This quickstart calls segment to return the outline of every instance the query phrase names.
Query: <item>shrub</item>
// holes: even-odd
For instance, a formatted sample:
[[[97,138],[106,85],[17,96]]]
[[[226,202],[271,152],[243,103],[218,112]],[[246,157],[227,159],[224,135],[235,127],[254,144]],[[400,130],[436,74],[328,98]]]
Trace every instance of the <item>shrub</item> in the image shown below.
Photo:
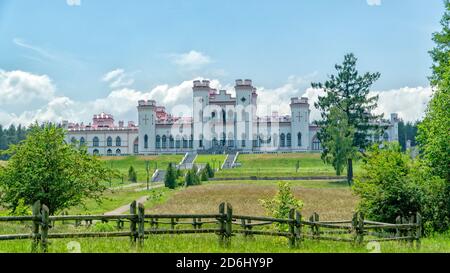
[[[192,186],[201,184],[201,182],[199,177],[196,173],[196,170],[198,169],[194,168],[190,170],[186,173],[185,180],[185,184],[188,188],[188,186]]]
[[[205,169],[209,178],[213,178],[214,176],[214,171],[211,167],[209,163],[207,163],[205,167]]]
[[[31,212],[30,206],[28,206],[23,198],[19,199],[17,204],[14,208],[10,210],[8,214],[12,216],[27,216],[32,215],[32,210]]]
[[[265,208],[268,215],[275,218],[283,218],[285,219],[289,217],[289,213],[291,209],[301,210],[303,206],[303,202],[295,198],[292,191],[290,184],[286,182],[278,182],[278,190],[276,194],[273,198],[269,199],[260,200],[261,205]],[[280,231],[287,231],[289,225],[277,223],[279,224],[275,224]]]
[[[172,163],[169,163],[165,177],[164,181],[165,185],[165,187],[167,187],[171,189],[175,189],[177,185],[177,180],[176,182],[177,177],[177,175],[176,177],[177,172],[173,166]]]
[[[397,216],[407,216],[414,215],[418,212],[422,214],[425,225],[432,229],[437,231],[444,230],[448,227],[448,192],[445,188],[445,181],[432,175],[426,167],[421,161],[412,161],[409,156],[401,152],[401,148],[399,144],[395,143],[386,143],[384,148],[379,148],[376,144],[369,149],[368,157],[364,159],[363,170],[362,175],[356,179],[353,190],[360,198],[358,206],[358,210],[364,213],[366,217],[376,221],[388,222],[393,223]]]
[[[208,181],[209,179],[208,175],[208,171],[205,169],[203,169],[200,174],[200,181]]]
[[[128,173],[128,180],[134,183],[138,182],[137,181],[137,174],[133,166],[130,166]]]

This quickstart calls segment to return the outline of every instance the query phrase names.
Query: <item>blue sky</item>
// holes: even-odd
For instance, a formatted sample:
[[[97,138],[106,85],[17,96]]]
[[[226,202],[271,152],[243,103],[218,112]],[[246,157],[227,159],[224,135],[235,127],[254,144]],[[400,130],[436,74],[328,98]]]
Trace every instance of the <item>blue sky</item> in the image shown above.
[[[354,52],[359,59],[359,68],[363,71],[378,71],[383,75],[373,88],[376,92],[405,90],[429,93],[428,84],[431,62],[428,52],[433,46],[431,34],[440,29],[439,22],[444,10],[442,0],[316,0],[277,1],[251,0],[242,1],[180,0],[176,1],[120,0],[1,0],[0,5],[0,70],[3,74],[0,81],[16,77],[16,81],[25,81],[19,87],[9,81],[0,85],[0,91],[10,95],[15,92],[31,92],[38,97],[43,94],[45,98],[23,105],[0,98],[0,122],[19,121],[37,117],[37,112],[48,112],[49,103],[56,99],[66,98],[72,104],[85,104],[107,99],[113,92],[125,89],[141,96],[159,95],[158,99],[170,103],[162,91],[153,91],[159,86],[167,86],[167,92],[197,77],[217,79],[218,85],[228,87],[236,78],[251,78],[257,86],[268,92],[268,99],[277,94],[304,95],[311,81],[324,81],[346,52]],[[44,75],[49,82],[37,87],[27,82]],[[405,119],[416,119],[420,114],[414,116],[399,105]],[[133,119],[132,110],[118,112],[119,117]],[[30,87],[52,89],[49,95],[45,91],[26,90]],[[87,113],[78,117],[67,117],[75,119],[88,117]],[[19,75],[7,74],[15,71],[24,72]],[[293,90],[282,93],[287,86]],[[279,99],[289,101],[288,96]],[[384,111],[396,109],[390,106]],[[105,104],[99,108],[110,108]]]

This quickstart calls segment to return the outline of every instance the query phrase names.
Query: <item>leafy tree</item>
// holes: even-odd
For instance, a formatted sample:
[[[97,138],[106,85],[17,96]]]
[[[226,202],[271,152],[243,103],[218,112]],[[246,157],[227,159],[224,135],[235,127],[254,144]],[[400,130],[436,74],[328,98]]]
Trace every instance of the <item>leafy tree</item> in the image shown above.
[[[303,201],[296,199],[292,191],[290,184],[286,182],[278,182],[278,190],[276,194],[273,198],[260,200],[261,205],[265,208],[268,215],[275,218],[281,218],[285,219],[289,217],[289,213],[291,209],[301,210],[303,206]],[[280,224],[276,224],[276,225],[280,231],[287,231],[288,227],[286,224]]]
[[[321,113],[322,120],[315,122],[321,127],[317,135],[323,146],[322,158],[325,162],[330,149],[324,145],[333,140],[327,127],[330,123],[331,109],[335,107],[341,110],[345,116],[349,126],[353,127],[355,130],[352,143],[353,146],[359,149],[364,149],[370,144],[368,137],[369,133],[375,133],[380,135],[383,128],[376,125],[376,121],[382,118],[382,115],[375,115],[371,113],[377,106],[378,96],[369,97],[370,88],[374,82],[380,78],[380,73],[367,73],[360,75],[356,68],[357,58],[352,54],[345,55],[343,64],[334,66],[338,74],[331,75],[328,80],[323,83],[312,83],[313,88],[321,89],[325,92],[325,96],[319,96],[319,99],[315,106]],[[352,166],[349,160],[349,166]]]
[[[400,121],[398,125],[399,142],[402,148],[402,151],[406,151],[407,145],[407,143],[408,139],[411,143],[411,146],[416,146],[416,138],[418,127],[418,122],[412,123],[413,122],[408,122]]]
[[[434,230],[444,230],[448,228],[448,220],[447,205],[449,196],[445,194],[445,184],[443,180],[438,177],[430,175],[429,171],[421,165],[421,161],[412,161],[409,156],[401,152],[401,146],[397,143],[386,143],[384,148],[380,148],[375,144],[370,148],[365,158],[362,168],[362,175],[354,182],[353,191],[361,198],[357,208],[361,211],[369,218],[376,221],[389,222],[395,222],[396,216],[407,216],[414,215],[418,212],[422,214],[427,227]]]
[[[133,166],[130,166],[130,167],[128,171],[128,180],[134,183],[138,182],[137,181],[137,174]]]
[[[169,163],[166,173],[164,181],[165,183],[165,187],[167,187],[171,189],[175,189],[177,185],[177,181],[176,180],[177,178],[176,173],[177,173],[172,163]]]
[[[445,179],[450,183],[450,143],[449,139],[450,123],[449,113],[450,105],[450,0],[445,0],[446,11],[441,21],[442,27],[442,31],[434,34],[433,39],[437,46],[430,52],[433,60],[433,74],[431,78],[431,83],[435,90],[432,98],[428,105],[425,117],[419,126],[417,139],[420,145],[421,154],[433,173]]]
[[[328,124],[324,127],[323,132],[328,136],[325,142],[321,144],[328,150],[325,157],[325,162],[326,162],[334,167],[338,176],[342,173],[349,160],[354,158],[358,150],[353,145],[353,141],[355,133],[355,130],[348,122],[347,116],[340,108],[334,107],[330,109],[330,115],[328,115]]]
[[[0,204],[13,210],[20,206],[20,200],[24,200],[26,205],[30,205],[39,200],[48,206],[50,215],[75,205],[83,204],[86,199],[93,199],[100,201],[101,195],[105,188],[102,184],[109,176],[109,171],[100,160],[88,154],[85,149],[77,149],[72,145],[65,142],[65,131],[53,125],[47,124],[40,126],[36,124],[31,127],[25,140],[17,145],[11,145],[6,152],[11,157],[7,165],[0,172],[0,190],[2,194],[0,198]]]

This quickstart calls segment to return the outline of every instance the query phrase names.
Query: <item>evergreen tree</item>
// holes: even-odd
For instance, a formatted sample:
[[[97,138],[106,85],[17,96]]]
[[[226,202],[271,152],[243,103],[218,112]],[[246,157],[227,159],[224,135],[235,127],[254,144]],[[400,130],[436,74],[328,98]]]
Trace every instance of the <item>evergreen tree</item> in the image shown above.
[[[177,184],[176,179],[177,179],[176,175],[176,171],[172,164],[173,163],[169,163],[164,180],[165,186],[171,189],[175,189]]]
[[[445,179],[450,183],[450,143],[449,139],[450,123],[449,111],[450,107],[450,0],[444,1],[446,11],[441,21],[442,31],[433,35],[433,40],[437,46],[430,52],[433,62],[433,73],[430,79],[435,92],[428,106],[425,117],[419,126],[418,137],[417,139],[420,145],[421,154],[423,158],[431,168],[433,173]]]
[[[133,166],[130,166],[128,173],[128,180],[134,183],[138,182],[137,181],[137,174]]]
[[[323,83],[312,83],[312,87],[324,90],[326,96],[319,96],[319,99],[315,106],[321,113],[322,120],[316,122],[320,127],[318,137],[323,147],[322,158],[326,163],[328,154],[332,150],[326,146],[335,141],[327,128],[330,124],[331,109],[335,107],[341,111],[345,117],[348,125],[355,129],[352,141],[352,146],[361,150],[366,148],[370,142],[368,138],[369,133],[373,133],[381,135],[383,129],[376,125],[376,121],[382,118],[383,115],[375,115],[371,113],[377,106],[378,96],[369,97],[370,88],[374,82],[380,78],[380,73],[367,73],[360,75],[356,68],[357,58],[352,54],[345,55],[343,64],[334,66],[338,74],[331,75],[328,80]],[[349,154],[348,157],[349,169],[352,166],[351,158]],[[352,173],[351,168],[347,173]]]
[[[209,178],[213,178],[214,176],[214,171],[208,162],[205,167],[205,169],[207,173]]]

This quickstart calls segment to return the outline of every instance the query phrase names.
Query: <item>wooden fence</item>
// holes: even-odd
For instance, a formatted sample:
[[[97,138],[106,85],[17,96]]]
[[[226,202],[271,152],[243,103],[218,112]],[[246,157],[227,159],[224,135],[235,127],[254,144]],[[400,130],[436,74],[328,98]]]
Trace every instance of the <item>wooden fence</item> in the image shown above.
[[[149,236],[160,234],[179,234],[212,233],[218,236],[220,245],[225,247],[230,246],[232,237],[237,234],[241,234],[246,237],[253,237],[254,235],[281,236],[288,238],[289,246],[294,247],[299,246],[304,239],[323,240],[347,242],[358,244],[374,241],[407,241],[411,246],[415,243],[419,248],[422,231],[421,214],[405,218],[398,217],[395,224],[384,223],[365,220],[361,213],[355,213],[352,220],[336,221],[320,221],[318,213],[314,213],[308,220],[304,220],[298,211],[291,210],[287,219],[253,216],[235,215],[230,203],[221,203],[217,214],[145,214],[144,206],[134,201],[130,206],[130,213],[119,215],[66,215],[50,216],[48,207],[36,202],[32,208],[33,216],[0,217],[0,222],[32,222],[32,228],[31,233],[25,234],[0,235],[0,240],[15,240],[32,239],[32,252],[48,252],[48,239],[99,237],[130,237],[132,244],[143,245],[145,239]],[[116,222],[116,232],[86,232],[54,233],[48,232],[58,222],[65,224],[72,223],[76,226],[84,225],[88,226],[92,225],[93,221],[106,223],[111,222]],[[124,223],[127,223],[127,231]]]

